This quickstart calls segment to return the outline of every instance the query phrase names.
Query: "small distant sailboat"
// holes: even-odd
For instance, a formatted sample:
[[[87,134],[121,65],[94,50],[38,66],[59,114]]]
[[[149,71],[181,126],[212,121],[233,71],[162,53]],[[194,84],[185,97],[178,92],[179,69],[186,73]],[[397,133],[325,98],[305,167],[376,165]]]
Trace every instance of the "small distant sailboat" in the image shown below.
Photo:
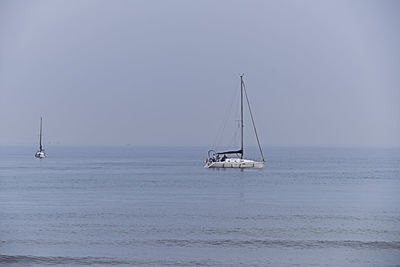
[[[39,150],[36,152],[35,157],[38,158],[45,158],[46,156],[46,154],[43,148],[42,143],[42,116],[40,119],[40,133]]]
[[[238,150],[225,151],[221,152],[217,152],[213,150],[208,150],[208,157],[205,164],[204,168],[264,168],[264,158],[261,146],[259,140],[254,121],[246,91],[245,86],[243,79],[243,75],[241,75],[241,92],[240,96],[241,108],[241,117],[240,122],[241,136],[241,148]],[[251,118],[255,135],[256,137],[259,149],[261,155],[262,161],[256,161],[244,158],[243,130],[243,96],[245,95]],[[236,157],[229,157],[226,155],[232,155],[236,155]]]

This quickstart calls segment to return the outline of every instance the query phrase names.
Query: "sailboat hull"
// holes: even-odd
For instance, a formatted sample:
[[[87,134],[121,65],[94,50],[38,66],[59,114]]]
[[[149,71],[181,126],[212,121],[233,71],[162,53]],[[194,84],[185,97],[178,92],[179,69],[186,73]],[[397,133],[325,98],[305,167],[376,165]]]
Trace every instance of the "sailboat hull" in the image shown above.
[[[263,168],[264,166],[264,162],[260,162],[251,160],[241,159],[227,159],[224,161],[218,161],[214,162],[212,161],[207,162],[204,168]]]
[[[36,151],[35,157],[38,158],[45,158],[46,157],[46,153],[42,151],[38,151],[37,153]]]

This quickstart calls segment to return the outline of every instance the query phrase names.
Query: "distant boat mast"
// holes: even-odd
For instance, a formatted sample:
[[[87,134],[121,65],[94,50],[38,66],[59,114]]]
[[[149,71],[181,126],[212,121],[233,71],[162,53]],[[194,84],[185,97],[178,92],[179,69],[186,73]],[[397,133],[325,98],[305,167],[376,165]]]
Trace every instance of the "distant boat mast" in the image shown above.
[[[243,74],[240,76],[241,80],[241,157],[239,158],[243,159],[244,153],[244,144],[243,146],[244,132],[243,115],[243,90],[244,86],[243,77],[244,74]]]
[[[42,151],[43,151],[42,144],[42,117],[40,117],[40,145],[39,150]]]

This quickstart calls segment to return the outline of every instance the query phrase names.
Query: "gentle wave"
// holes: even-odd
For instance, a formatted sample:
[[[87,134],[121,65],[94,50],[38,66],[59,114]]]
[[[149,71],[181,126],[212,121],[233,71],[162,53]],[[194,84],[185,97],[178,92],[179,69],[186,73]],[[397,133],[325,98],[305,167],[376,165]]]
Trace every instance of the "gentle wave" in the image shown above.
[[[14,244],[35,245],[41,245],[45,244],[50,245],[67,245],[71,246],[88,245],[92,246],[101,245],[126,246],[133,247],[131,246],[165,247],[229,247],[233,248],[237,247],[242,248],[283,248],[306,249],[333,248],[364,249],[389,249],[400,250],[400,241],[367,241],[345,240],[263,240],[259,239],[251,240],[221,239],[203,240],[205,239],[190,239],[186,240],[182,239],[159,239],[157,240],[127,240],[123,241],[119,240],[111,241],[102,240],[98,241],[89,241],[84,243],[75,241],[35,240],[15,240],[1,241],[0,243],[4,245]]]
[[[64,257],[58,256],[54,257],[36,256],[31,256],[17,255],[13,256],[9,255],[0,255],[0,263],[3,264],[39,264],[37,265],[44,264],[60,264],[79,265],[86,264],[84,265],[91,264],[109,265],[124,264],[130,264],[126,261],[117,260],[112,258],[94,257]]]
[[[40,266],[45,265],[69,265],[67,266],[76,265],[103,265],[108,266],[112,265],[143,266],[161,266],[159,265],[168,266],[224,266],[224,263],[210,260],[190,260],[186,261],[164,260],[125,260],[113,258],[101,257],[67,257],[55,256],[49,257],[43,256],[21,255],[0,255],[0,265],[13,265],[22,266],[20,265],[28,266],[32,266],[36,265]],[[252,265],[257,266],[258,264]]]
[[[169,239],[165,240],[144,241],[145,244],[172,247],[185,247],[198,246],[233,247],[256,248],[290,248],[303,249],[326,248],[340,248],[363,249],[391,249],[400,250],[400,241],[362,241],[344,240],[340,241],[326,240],[253,240],[234,240],[230,239],[222,240],[186,240]]]

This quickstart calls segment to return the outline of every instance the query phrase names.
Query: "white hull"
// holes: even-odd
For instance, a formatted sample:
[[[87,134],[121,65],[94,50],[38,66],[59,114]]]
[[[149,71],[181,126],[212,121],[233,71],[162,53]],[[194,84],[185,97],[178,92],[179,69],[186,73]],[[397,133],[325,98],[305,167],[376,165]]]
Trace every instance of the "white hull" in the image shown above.
[[[46,157],[46,153],[43,151],[38,151],[37,153],[36,151],[35,157],[38,158],[45,158]]]
[[[263,168],[264,166],[264,162],[260,162],[251,160],[233,158],[229,158],[224,161],[208,161],[204,167],[205,168]]]

